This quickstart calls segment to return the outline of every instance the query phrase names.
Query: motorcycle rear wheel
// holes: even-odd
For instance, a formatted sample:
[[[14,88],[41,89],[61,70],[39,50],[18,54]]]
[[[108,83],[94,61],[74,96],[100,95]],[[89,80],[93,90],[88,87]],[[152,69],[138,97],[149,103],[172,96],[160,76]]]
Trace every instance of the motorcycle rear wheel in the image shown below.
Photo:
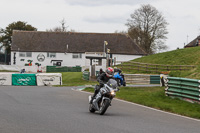
[[[106,99],[105,99],[102,104],[102,107],[100,109],[100,115],[103,115],[106,111],[110,104],[110,101]]]

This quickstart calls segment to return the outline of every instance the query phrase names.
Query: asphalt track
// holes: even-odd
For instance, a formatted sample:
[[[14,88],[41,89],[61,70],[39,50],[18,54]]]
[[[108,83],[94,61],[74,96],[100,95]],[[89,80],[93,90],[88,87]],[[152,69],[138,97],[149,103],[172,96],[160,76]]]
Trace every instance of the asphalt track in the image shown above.
[[[192,119],[189,118],[171,114],[134,104],[123,101],[117,100],[113,100],[112,105],[108,110],[105,115],[101,116],[97,113],[93,114],[88,112],[88,93],[83,92],[76,90],[76,87],[72,89],[72,87],[42,87],[8,86],[0,86],[0,133],[200,133],[200,120]]]

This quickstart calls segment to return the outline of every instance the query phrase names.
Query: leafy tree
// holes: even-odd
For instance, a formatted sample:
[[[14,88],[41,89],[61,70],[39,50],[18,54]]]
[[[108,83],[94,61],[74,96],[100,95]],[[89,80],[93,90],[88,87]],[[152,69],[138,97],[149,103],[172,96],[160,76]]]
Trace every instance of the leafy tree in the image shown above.
[[[7,53],[10,53],[11,52],[12,34],[13,30],[17,30],[32,31],[36,31],[38,30],[34,27],[28,24],[26,23],[28,22],[16,21],[18,22],[14,22],[10,24],[4,29],[0,29],[0,43],[2,44],[0,48],[4,48],[3,47],[6,49]]]
[[[141,7],[139,9],[135,10],[133,14],[131,14],[131,19],[128,19],[126,25],[127,27],[128,25],[128,33],[131,38],[148,54],[153,54],[159,51],[160,50],[165,50],[168,48],[167,47],[164,42],[167,38],[166,35],[168,34],[167,27],[168,23],[167,22],[160,12],[154,7],[148,4],[146,5],[141,5]]]

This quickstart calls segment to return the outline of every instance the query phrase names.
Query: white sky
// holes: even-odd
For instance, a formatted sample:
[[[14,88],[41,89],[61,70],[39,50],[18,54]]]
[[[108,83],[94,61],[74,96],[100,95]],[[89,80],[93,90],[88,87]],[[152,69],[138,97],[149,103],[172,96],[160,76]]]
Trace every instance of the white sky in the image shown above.
[[[166,42],[169,48],[168,50],[173,50],[178,47],[183,48],[184,44],[191,41],[195,38],[200,34],[200,15],[199,17],[200,9],[200,0],[0,0],[0,28],[5,28],[9,24],[13,22],[19,21],[23,21],[35,27],[40,31],[44,31],[48,29],[56,27],[61,26],[60,21],[63,19],[65,19],[68,30],[73,29],[76,31],[81,32],[109,33],[117,31],[127,31],[125,24],[130,17],[134,10],[140,8],[141,4],[150,4],[155,7],[162,13],[168,23],[169,23],[168,28],[169,33]]]

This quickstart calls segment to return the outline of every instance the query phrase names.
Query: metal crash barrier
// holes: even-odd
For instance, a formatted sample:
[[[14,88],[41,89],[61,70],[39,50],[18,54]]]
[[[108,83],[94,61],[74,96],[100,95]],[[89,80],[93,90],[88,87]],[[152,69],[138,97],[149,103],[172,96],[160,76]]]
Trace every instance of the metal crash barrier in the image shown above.
[[[167,77],[167,88],[165,90],[165,94],[168,96],[182,99],[188,101],[192,102],[196,102],[200,103],[200,80],[194,79],[183,78],[175,77]]]
[[[152,75],[138,74],[124,74],[124,75],[126,82],[126,83],[131,84],[160,84],[160,75]]]

